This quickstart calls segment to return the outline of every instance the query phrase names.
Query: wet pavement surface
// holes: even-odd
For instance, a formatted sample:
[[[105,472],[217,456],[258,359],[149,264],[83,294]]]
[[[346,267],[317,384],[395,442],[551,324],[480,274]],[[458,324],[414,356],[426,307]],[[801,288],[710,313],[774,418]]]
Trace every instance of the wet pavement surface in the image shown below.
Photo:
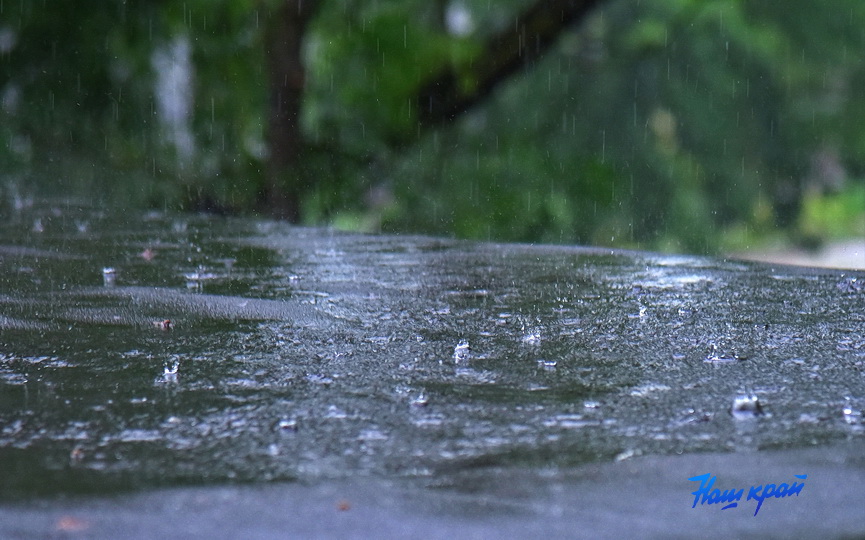
[[[861,509],[865,503],[865,466],[860,445],[849,443],[825,447],[752,453],[714,453],[677,456],[646,456],[620,462],[587,464],[578,467],[531,469],[509,467],[472,470],[451,478],[448,485],[421,486],[416,482],[368,477],[314,482],[236,484],[151,490],[126,495],[43,499],[0,506],[0,533],[5,538],[193,538],[197,539],[368,538],[611,538],[860,538],[863,528]],[[745,490],[737,507],[722,510],[722,504],[693,506],[695,483],[682,480],[704,474],[717,475],[717,487]],[[760,483],[796,480],[792,471],[808,471],[801,494],[787,498],[766,498],[755,517],[756,501],[746,499],[756,479]]]
[[[28,538],[56,534],[110,539],[120,526],[133,537],[180,537],[211,528],[218,539],[243,525],[252,537],[270,538],[291,530],[297,535],[363,537],[378,527],[385,537],[414,533],[441,538],[455,531],[482,538],[542,530],[553,536],[612,536],[628,529],[649,536],[690,536],[689,525],[711,536],[715,526],[765,538],[778,525],[789,536],[865,534],[865,516],[843,510],[862,503],[865,418],[865,272],[795,268],[707,258],[554,246],[499,245],[420,237],[355,235],[258,221],[167,215],[110,216],[93,209],[48,204],[3,214],[0,234],[0,536]],[[767,501],[754,517],[752,500],[723,511],[716,505],[691,507],[695,485],[688,477],[716,473],[720,488],[795,481],[794,474],[808,475],[800,495]],[[236,509],[238,522],[223,522],[227,510]]]

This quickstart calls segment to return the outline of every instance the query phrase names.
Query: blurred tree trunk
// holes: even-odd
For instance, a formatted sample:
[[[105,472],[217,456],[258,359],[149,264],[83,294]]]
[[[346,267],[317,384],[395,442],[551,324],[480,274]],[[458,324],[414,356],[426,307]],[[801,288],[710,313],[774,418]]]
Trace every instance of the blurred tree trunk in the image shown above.
[[[306,187],[300,169],[300,162],[304,143],[299,121],[305,83],[305,70],[302,54],[304,35],[309,22],[319,5],[319,0],[284,0],[270,15],[265,32],[265,40],[269,85],[268,129],[267,138],[269,149],[264,197],[265,208],[275,218],[297,223],[300,219],[300,202]]]
[[[267,136],[269,149],[266,186],[263,199],[267,210],[274,218],[296,222],[300,220],[300,204],[307,188],[301,169],[301,159],[304,143],[299,123],[305,79],[302,51],[304,35],[308,24],[320,4],[320,0],[284,0],[272,13],[266,28],[265,43],[269,75],[269,123]],[[418,90],[419,120],[421,127],[425,128],[450,122],[489,95],[494,88],[545,52],[565,29],[584,18],[600,0],[538,0],[518,16],[514,25],[491,37],[485,47],[486,52],[472,65],[469,73],[446,70]],[[446,2],[439,0],[435,5],[443,18]],[[469,90],[461,78],[469,77],[474,83]]]

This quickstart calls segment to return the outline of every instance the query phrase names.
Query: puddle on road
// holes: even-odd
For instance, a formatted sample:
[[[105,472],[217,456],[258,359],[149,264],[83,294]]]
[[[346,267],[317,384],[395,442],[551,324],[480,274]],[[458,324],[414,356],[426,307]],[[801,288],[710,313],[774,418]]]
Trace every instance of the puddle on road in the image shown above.
[[[362,236],[250,220],[168,216],[156,213],[129,218],[58,205],[8,215],[0,227],[0,393],[0,498],[63,492],[96,492],[199,483],[366,477],[442,480],[446,476],[481,467],[548,467],[620,460],[634,456],[804,447],[863,436],[865,402],[865,294],[853,285],[863,274],[806,271],[711,259],[549,246],[493,245],[417,237]],[[758,401],[761,414],[745,414],[735,406],[743,395]]]

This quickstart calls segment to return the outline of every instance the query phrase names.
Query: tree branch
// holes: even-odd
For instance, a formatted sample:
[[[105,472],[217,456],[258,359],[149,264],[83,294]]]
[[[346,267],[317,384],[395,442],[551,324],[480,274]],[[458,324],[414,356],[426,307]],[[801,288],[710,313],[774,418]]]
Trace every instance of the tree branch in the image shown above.
[[[470,68],[475,84],[467,90],[461,82],[461,75],[452,68],[440,74],[433,80],[422,87],[417,99],[420,123],[424,128],[452,121],[491,93],[498,85],[515,72],[523,68],[550,48],[565,28],[583,19],[602,0],[539,0],[517,18],[515,25],[492,37],[486,45],[485,50]]]

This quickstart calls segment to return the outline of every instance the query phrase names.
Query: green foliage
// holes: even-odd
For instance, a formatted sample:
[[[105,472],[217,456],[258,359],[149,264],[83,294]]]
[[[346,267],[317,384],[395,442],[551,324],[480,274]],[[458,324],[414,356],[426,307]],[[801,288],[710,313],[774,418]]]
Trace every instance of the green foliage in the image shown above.
[[[849,184],[843,191],[835,193],[822,193],[815,189],[807,190],[803,203],[803,210],[800,216],[800,231],[809,237],[824,239],[842,239],[852,237],[865,237],[865,183]]]
[[[417,127],[417,111],[414,99],[419,87],[449,65],[468,66],[481,49],[471,40],[449,37],[434,21],[433,4],[426,0],[382,2],[355,2],[352,10],[348,10],[338,2],[326,4],[309,39],[309,57],[310,81],[304,119],[307,129],[316,139],[335,140],[350,151],[367,151],[377,145],[395,146]]]
[[[38,175],[50,168],[49,162],[91,163],[92,170],[115,170],[116,175],[98,174],[106,178],[100,192],[116,191],[117,176],[146,182],[137,203],[182,206],[196,200],[217,201],[217,205],[248,209],[260,187],[254,176],[263,161],[264,94],[261,67],[262,52],[253,12],[246,2],[224,0],[219,2],[122,3],[69,1],[47,7],[41,3],[23,2],[5,3],[0,26],[15,43],[0,59],[0,92],[15,98],[0,111],[3,127],[4,169],[22,168]],[[154,52],[180,37],[192,43],[194,110],[190,123],[197,153],[189,160],[182,160],[167,137],[156,110]],[[73,190],[76,184],[60,174],[46,190]],[[79,172],[83,169],[75,165],[69,169]]]
[[[305,39],[307,80],[302,122],[307,143],[298,173],[310,186],[302,205],[306,222],[369,230],[414,231],[484,239],[581,243],[710,252],[776,233],[779,223],[793,235],[833,236],[857,227],[836,224],[828,215],[855,223],[865,170],[865,64],[864,4],[858,0],[657,0],[609,0],[580,25],[566,31],[550,53],[499,86],[489,98],[450,125],[426,133],[418,130],[417,92],[446,69],[453,69],[467,91],[477,83],[473,68],[490,36],[508,27],[533,0],[348,0],[322,3]],[[142,3],[70,0],[46,7],[40,2],[0,2],[0,170],[38,170],[72,160],[88,186],[134,179],[107,190],[148,204],[253,211],[260,199],[266,163],[267,77],[262,30],[281,0],[195,0]],[[156,106],[154,53],[182,39],[191,47],[193,110],[189,125],[195,153],[185,157],[167,135]],[[833,151],[842,170],[840,200],[824,195],[814,156]],[[447,30],[447,9],[455,9],[471,23],[459,34]]]
[[[838,90],[862,76],[862,61],[850,53],[864,39],[858,27],[865,17],[861,3],[839,0],[826,10],[808,5],[808,18],[798,18],[798,4],[751,2],[665,0],[660,2],[611,2],[579,28],[564,36],[557,50],[496,94],[493,99],[449,130],[453,144],[442,148],[436,136],[420,144],[425,160],[403,155],[396,183],[398,198],[411,209],[385,225],[393,229],[425,230],[433,222],[436,231],[470,237],[591,243],[712,253],[726,245],[725,231],[748,230],[772,234],[774,223],[788,224],[795,237],[801,224],[798,205],[815,153],[827,145],[842,151],[862,142],[853,138],[847,109],[861,107],[862,98]],[[844,151],[843,164],[855,172],[862,153]]]

